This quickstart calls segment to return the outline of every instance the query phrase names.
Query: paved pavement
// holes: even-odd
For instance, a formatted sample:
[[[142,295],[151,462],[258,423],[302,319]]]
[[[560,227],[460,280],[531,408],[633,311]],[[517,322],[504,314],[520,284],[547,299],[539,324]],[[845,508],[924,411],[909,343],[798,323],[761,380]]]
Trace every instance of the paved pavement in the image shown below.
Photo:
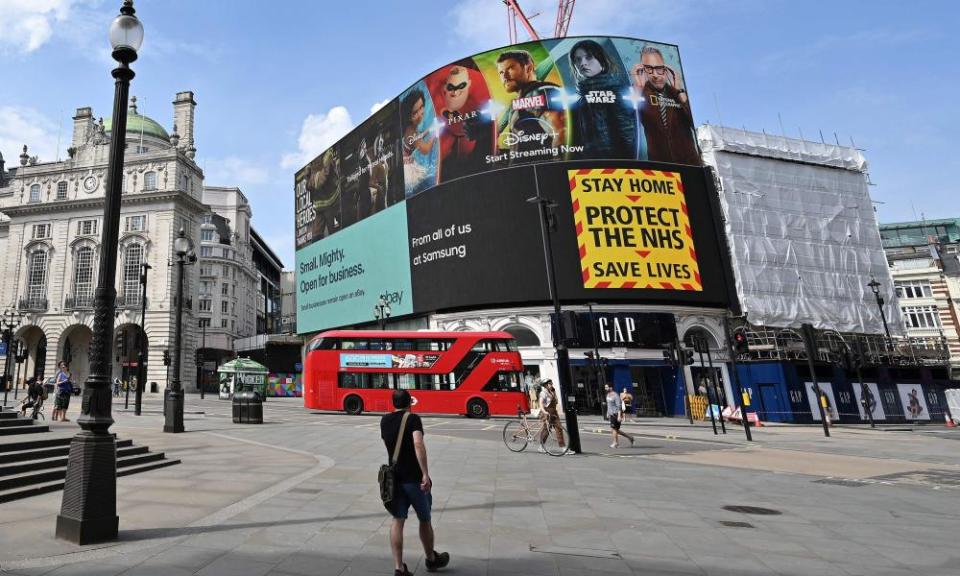
[[[502,421],[430,416],[424,420],[435,485],[434,510],[439,549],[451,551],[450,574],[558,575],[601,574],[955,575],[960,572],[956,535],[960,514],[960,466],[952,442],[960,433],[932,427],[908,433],[835,428],[831,439],[823,438],[821,428],[781,426],[757,429],[749,446],[740,428],[730,427],[727,436],[714,436],[708,424],[691,426],[683,421],[642,421],[624,427],[638,434],[637,447],[612,450],[599,417],[581,419],[585,455],[554,458],[533,452],[510,453],[501,442]],[[263,426],[232,425],[226,401],[188,397],[185,435],[163,434],[158,401],[149,397],[143,417],[117,410],[115,433],[183,460],[181,465],[118,479],[119,541],[103,545],[78,547],[52,538],[61,495],[56,493],[0,505],[0,571],[13,574],[238,575],[391,574],[387,519],[378,501],[375,475],[386,454],[379,439],[378,417],[307,412],[296,400],[270,399]],[[407,563],[417,574],[426,573],[412,526],[407,529]],[[757,515],[724,509],[738,504],[766,508],[777,514]],[[56,424],[53,434],[73,434],[76,426]]]

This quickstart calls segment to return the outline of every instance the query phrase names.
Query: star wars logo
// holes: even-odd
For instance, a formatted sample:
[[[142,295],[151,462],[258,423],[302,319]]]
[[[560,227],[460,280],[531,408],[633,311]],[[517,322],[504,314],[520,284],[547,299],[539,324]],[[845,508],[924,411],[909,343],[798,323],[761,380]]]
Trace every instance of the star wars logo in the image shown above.
[[[614,91],[600,90],[594,90],[586,93],[584,96],[585,101],[590,104],[615,104],[617,99]]]

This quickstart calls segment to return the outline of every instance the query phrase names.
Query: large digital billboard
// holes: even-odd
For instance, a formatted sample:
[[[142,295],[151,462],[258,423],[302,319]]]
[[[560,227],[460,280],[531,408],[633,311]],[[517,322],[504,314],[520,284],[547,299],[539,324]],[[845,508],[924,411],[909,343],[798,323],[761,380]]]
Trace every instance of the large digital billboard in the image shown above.
[[[478,54],[442,67],[422,78],[296,174],[296,245],[298,249],[358,222],[380,210],[446,182],[492,170],[535,163],[591,159],[643,160],[692,165],[701,163],[689,101],[677,46],[620,37],[574,37],[523,43]]]
[[[728,306],[732,287],[719,221],[719,210],[709,174],[703,170],[676,46],[626,38],[582,37],[532,42],[497,49],[457,61],[428,74],[296,174],[298,326],[301,333],[373,321],[373,307],[382,296],[397,316],[471,307],[545,302],[549,299],[538,208],[529,198],[539,194],[555,203],[552,238],[560,297],[568,301],[657,302],[707,306]]]

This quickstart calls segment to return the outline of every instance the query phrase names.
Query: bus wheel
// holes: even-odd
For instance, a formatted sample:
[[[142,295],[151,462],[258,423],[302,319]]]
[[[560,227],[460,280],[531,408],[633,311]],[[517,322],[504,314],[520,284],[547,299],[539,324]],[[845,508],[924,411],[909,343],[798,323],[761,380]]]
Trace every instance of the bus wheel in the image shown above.
[[[363,402],[361,398],[352,394],[344,399],[344,409],[346,413],[353,415],[360,415],[363,410]]]
[[[489,411],[486,402],[478,398],[474,398],[469,401],[467,405],[467,416],[473,418],[487,418],[489,415]]]

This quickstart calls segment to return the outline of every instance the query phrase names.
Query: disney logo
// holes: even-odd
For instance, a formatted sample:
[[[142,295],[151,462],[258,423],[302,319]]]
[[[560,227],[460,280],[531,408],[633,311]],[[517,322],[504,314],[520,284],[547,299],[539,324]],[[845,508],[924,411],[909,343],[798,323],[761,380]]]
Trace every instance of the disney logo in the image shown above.
[[[504,138],[504,143],[508,146],[514,146],[520,144],[529,143],[533,142],[543,146],[553,139],[556,135],[554,131],[548,132],[536,132],[529,134],[521,130],[509,132]]]

